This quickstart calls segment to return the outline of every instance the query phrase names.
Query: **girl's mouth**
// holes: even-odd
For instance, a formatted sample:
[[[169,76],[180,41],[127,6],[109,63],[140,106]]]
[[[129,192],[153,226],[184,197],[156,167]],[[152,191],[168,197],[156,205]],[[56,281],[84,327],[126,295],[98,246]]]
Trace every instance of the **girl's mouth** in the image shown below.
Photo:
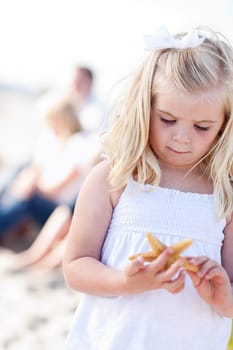
[[[182,154],[181,155],[183,154],[187,154],[191,152],[187,151],[184,151],[176,150],[172,148],[168,147],[168,149],[174,153],[178,154]]]

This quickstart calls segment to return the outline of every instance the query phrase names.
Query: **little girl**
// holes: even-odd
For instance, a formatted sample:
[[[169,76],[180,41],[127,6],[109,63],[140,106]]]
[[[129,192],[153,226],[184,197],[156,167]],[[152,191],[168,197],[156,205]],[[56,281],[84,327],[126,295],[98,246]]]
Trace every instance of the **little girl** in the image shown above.
[[[66,344],[66,350],[188,350],[225,350],[229,339],[233,312],[233,296],[231,284],[233,280],[233,193],[231,180],[233,173],[233,50],[229,43],[219,34],[207,28],[197,28],[189,33],[182,33],[172,36],[163,27],[153,36],[145,37],[146,49],[151,52],[139,69],[106,137],[103,142],[107,159],[95,167],[88,177],[79,195],[70,229],[64,261],[64,273],[67,285],[74,290],[81,292],[82,296]],[[193,242],[186,252],[190,263],[198,267],[198,272],[187,271],[182,266],[182,259],[178,259],[168,269],[164,269],[173,251],[171,245],[185,238],[192,238]],[[149,231],[167,246],[160,256],[150,263],[146,263],[141,257],[131,261],[127,258],[133,254],[148,251],[149,246],[145,234]]]

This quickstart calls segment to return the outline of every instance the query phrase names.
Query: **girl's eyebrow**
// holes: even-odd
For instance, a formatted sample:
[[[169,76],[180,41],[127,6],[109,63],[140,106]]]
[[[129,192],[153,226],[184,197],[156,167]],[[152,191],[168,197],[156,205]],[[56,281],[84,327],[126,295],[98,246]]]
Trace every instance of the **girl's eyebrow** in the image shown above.
[[[178,117],[169,112],[164,110],[156,109],[157,111],[158,112],[166,114],[174,118],[176,118]]]
[[[167,111],[163,110],[157,109],[157,112],[166,114],[167,115],[171,117],[177,119],[175,118],[179,118],[178,117]],[[210,120],[206,119],[205,121],[205,119],[203,120],[195,121],[195,123],[209,123],[213,124],[217,122],[216,120]]]
[[[201,121],[196,121],[196,123],[209,123],[213,124],[217,122],[216,120],[199,120]]]

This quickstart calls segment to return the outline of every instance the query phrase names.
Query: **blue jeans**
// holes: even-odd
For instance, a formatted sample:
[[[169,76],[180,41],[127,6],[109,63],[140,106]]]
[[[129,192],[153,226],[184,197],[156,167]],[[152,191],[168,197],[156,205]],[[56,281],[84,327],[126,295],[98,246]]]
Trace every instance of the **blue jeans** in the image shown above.
[[[30,161],[26,161],[28,162],[25,162],[20,165],[12,170],[11,171],[6,177],[0,187],[0,197],[4,196],[5,195],[12,184],[13,182],[21,171],[27,167],[30,163]]]
[[[41,226],[46,222],[48,218],[54,210],[60,203],[56,202],[44,197],[37,193],[25,200],[9,197],[5,198],[1,198],[0,203],[0,236],[4,235],[5,232],[15,227],[19,224],[25,219],[29,218],[33,219],[33,221]]]

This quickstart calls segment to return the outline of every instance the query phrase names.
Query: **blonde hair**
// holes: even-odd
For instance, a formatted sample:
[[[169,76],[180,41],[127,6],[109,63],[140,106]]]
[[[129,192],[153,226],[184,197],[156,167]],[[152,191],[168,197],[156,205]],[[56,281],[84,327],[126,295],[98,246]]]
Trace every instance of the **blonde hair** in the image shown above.
[[[57,101],[47,112],[44,119],[49,120],[55,122],[61,122],[64,126],[63,130],[66,135],[67,133],[67,137],[68,137],[75,133],[82,131],[82,128],[78,117],[74,107],[71,101],[67,98],[61,98],[63,99]]]
[[[224,92],[225,122],[213,148],[198,162],[207,176],[212,180],[216,199],[218,216],[223,217],[230,215],[233,210],[233,194],[231,182],[233,174],[233,112],[232,108],[233,100],[233,48],[223,35],[205,27],[196,27],[198,33],[205,36],[203,43],[198,47],[186,49],[162,49],[151,52],[145,61],[138,69],[126,96],[122,101],[120,110],[113,116],[112,125],[109,131],[105,136],[103,140],[104,151],[109,159],[111,166],[109,181],[112,189],[119,189],[126,185],[127,181],[132,177],[142,184],[147,183],[157,186],[160,182],[161,172],[158,161],[149,144],[149,131],[152,100],[156,99],[156,95],[161,88],[164,80],[179,89],[189,93],[196,93],[213,88],[218,88]],[[175,37],[182,37],[186,33],[180,33]]]

